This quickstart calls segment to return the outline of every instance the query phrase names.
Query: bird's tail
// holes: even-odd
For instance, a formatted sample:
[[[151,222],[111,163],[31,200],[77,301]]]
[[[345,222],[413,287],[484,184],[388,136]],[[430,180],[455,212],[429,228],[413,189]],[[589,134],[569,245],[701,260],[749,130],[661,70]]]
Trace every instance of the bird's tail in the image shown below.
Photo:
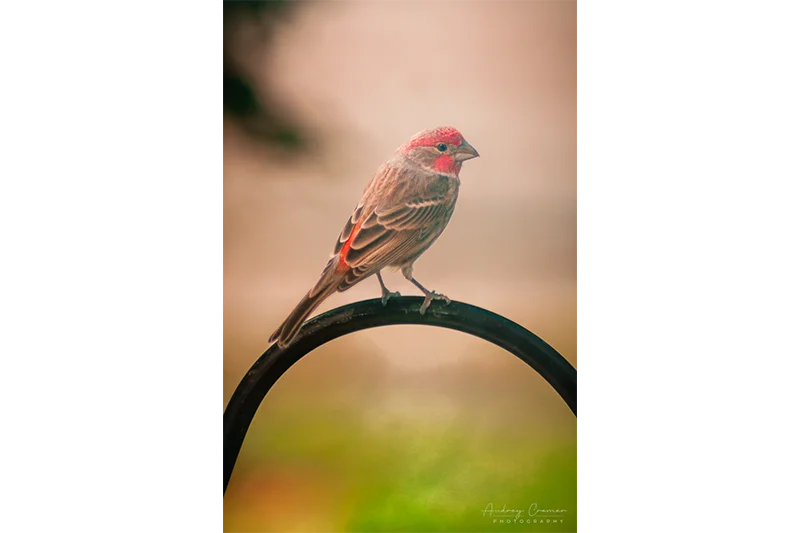
[[[268,342],[272,343],[277,340],[278,345],[282,348],[289,344],[295,337],[306,318],[329,296],[337,291],[339,283],[342,279],[342,275],[335,270],[335,260],[332,260],[326,267],[317,283],[301,300],[290,314],[271,336]]]

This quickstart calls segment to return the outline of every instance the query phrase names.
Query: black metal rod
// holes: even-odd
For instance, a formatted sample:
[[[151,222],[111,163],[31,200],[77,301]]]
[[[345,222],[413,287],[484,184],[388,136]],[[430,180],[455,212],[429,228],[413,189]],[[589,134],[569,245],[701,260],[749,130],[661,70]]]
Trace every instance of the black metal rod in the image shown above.
[[[241,381],[226,407],[223,426],[224,436],[224,488],[225,492],[247,431],[258,408],[272,386],[297,361],[316,348],[334,339],[349,333],[380,326],[409,324],[435,326],[464,332],[486,340],[514,354],[536,371],[555,389],[576,415],[577,372],[558,352],[537,336],[521,326],[501,316],[481,308],[455,301],[448,304],[435,300],[423,316],[419,312],[423,297],[393,297],[383,306],[380,299],[365,300],[337,308],[316,317],[304,324],[295,340],[283,350],[275,343],[257,360]]]

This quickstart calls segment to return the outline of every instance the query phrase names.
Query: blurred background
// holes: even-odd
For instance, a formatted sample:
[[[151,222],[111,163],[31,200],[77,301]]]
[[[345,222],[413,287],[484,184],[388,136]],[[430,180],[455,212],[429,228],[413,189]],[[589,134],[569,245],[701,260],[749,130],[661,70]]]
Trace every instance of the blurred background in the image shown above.
[[[576,3],[568,1],[224,2],[224,406],[249,367],[266,350],[268,337],[318,277],[345,222],[377,167],[416,131],[446,124],[458,128],[482,156],[463,165],[457,210],[441,238],[415,263],[415,276],[428,288],[501,314],[539,335],[576,366]],[[246,438],[224,499],[225,531],[574,531],[576,527],[576,418],[542,378],[509,353],[461,333],[433,328],[397,326],[356,333],[333,341],[302,359],[276,384],[260,408]],[[562,523],[498,524],[482,511],[489,505],[526,510],[531,506],[567,510]],[[326,301],[316,314],[349,302],[381,296],[374,277]],[[418,291],[396,271],[384,276],[389,288],[413,296]]]

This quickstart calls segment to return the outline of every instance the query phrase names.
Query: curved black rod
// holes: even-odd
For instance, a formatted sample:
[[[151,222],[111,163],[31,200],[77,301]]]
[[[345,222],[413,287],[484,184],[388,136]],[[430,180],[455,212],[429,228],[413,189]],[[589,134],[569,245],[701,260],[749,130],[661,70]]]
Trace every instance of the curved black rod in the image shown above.
[[[349,333],[380,326],[408,324],[437,326],[469,333],[493,343],[517,356],[546,379],[576,415],[577,372],[554,348],[521,326],[501,316],[481,308],[455,301],[448,304],[435,300],[423,316],[419,312],[423,297],[393,297],[384,308],[380,299],[365,300],[337,308],[316,317],[306,323],[292,343],[282,350],[275,343],[257,360],[241,381],[224,411],[224,493],[226,489],[248,428],[260,404],[272,386],[298,360],[316,348],[334,339]]]

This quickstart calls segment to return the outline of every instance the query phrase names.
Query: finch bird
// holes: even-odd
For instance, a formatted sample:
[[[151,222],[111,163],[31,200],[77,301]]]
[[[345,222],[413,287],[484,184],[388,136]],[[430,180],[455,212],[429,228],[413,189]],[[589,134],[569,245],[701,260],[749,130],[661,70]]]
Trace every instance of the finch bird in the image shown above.
[[[454,210],[459,188],[459,174],[463,162],[480,155],[454,127],[441,127],[418,133],[397,149],[394,155],[382,165],[368,184],[359,203],[344,226],[334,247],[333,254],[316,283],[269,339],[270,344],[277,340],[279,347],[285,347],[297,334],[304,320],[331,294],[344,291],[375,273],[381,287],[383,305],[387,303],[390,296],[401,296],[396,292],[390,292],[385,285],[379,272],[386,267],[400,268],[404,276],[426,295],[419,312],[424,314],[433,299],[450,300],[445,296],[425,288],[412,275],[413,263],[440,235],[448,223]]]

